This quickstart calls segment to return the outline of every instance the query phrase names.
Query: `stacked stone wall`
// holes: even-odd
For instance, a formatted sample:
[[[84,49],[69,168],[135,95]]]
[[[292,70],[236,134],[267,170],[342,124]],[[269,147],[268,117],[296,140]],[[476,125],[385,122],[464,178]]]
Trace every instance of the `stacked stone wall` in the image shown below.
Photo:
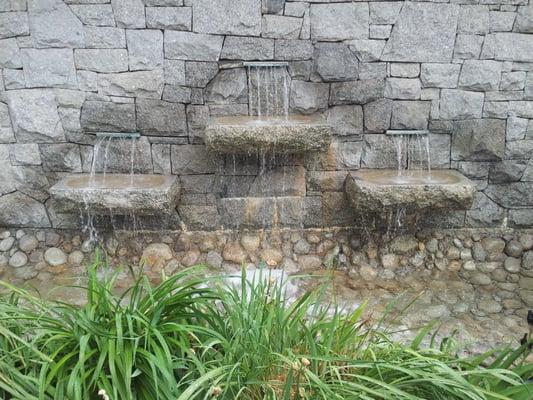
[[[5,0],[0,3],[0,226],[79,228],[79,216],[59,213],[47,189],[66,174],[90,171],[96,132],[140,132],[134,163],[135,172],[179,175],[183,192],[175,221],[166,221],[175,229],[209,230],[240,225],[239,218],[253,210],[262,210],[251,220],[309,227],[354,225],[355,217],[347,206],[342,186],[347,172],[361,168],[395,167],[395,146],[384,133],[386,129],[430,129],[432,168],[456,168],[476,182],[479,189],[472,209],[444,216],[447,226],[485,227],[496,226],[525,227],[533,224],[533,7],[528,0],[462,0],[426,2],[381,1],[181,0]],[[223,157],[208,153],[203,142],[204,129],[211,116],[248,114],[248,79],[242,61],[288,61],[291,113],[322,113],[334,127],[334,137],[328,153],[275,159],[263,173],[261,157]],[[110,145],[107,171],[129,170],[129,144]],[[250,206],[243,198],[251,196],[261,199]],[[271,196],[283,196],[281,207]]]

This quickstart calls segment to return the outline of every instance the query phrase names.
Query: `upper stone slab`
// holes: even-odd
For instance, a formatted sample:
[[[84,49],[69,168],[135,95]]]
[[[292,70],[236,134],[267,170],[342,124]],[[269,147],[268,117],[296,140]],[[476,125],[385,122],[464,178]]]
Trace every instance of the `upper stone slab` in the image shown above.
[[[193,31],[201,33],[260,36],[261,31],[261,2],[254,0],[219,0],[215,1],[209,0],[197,0],[193,2]]]
[[[459,9],[457,5],[446,4],[416,3],[405,2],[397,22],[381,58],[385,61],[426,62],[450,62],[452,58],[458,19]]]

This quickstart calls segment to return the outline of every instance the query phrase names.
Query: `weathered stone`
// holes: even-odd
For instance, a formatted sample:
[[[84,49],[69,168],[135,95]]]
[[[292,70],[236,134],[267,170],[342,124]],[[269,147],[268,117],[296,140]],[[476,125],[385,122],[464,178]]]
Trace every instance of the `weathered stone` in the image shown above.
[[[457,64],[443,64],[423,63],[421,69],[421,79],[423,87],[453,88],[457,87],[460,69],[462,68]]]
[[[471,206],[476,188],[469,180],[452,170],[432,171],[432,183],[424,183],[425,171],[412,170],[408,175],[415,179],[416,184],[411,185],[407,184],[398,185],[394,182],[397,175],[397,170],[361,170],[348,175],[345,187],[347,195],[351,205],[354,209],[369,210],[380,212],[387,209],[398,207],[404,207],[410,210],[433,208],[440,209],[467,209]],[[437,180],[443,183],[433,183]]]
[[[502,73],[500,85],[500,90],[520,90],[524,89],[525,83],[526,73],[523,71],[516,71],[512,72],[506,72]]]
[[[193,24],[195,31],[202,33],[206,33],[248,36],[259,36],[261,29],[261,2],[253,0],[221,0],[214,3],[210,0],[197,0],[192,3],[193,7]]]
[[[152,243],[147,246],[143,251],[141,258],[148,268],[157,269],[163,268],[166,263],[173,258],[173,254],[171,249],[169,245],[164,243]]]
[[[117,26],[125,28],[145,28],[146,24],[145,17],[145,8],[143,2],[140,0],[111,0],[114,15]]]
[[[514,30],[518,32],[529,33],[533,33],[533,5],[530,4],[529,6],[518,6],[518,15],[516,16],[516,20]]]
[[[9,151],[10,160],[12,165],[41,165],[41,160],[38,145],[33,143],[26,144],[14,144],[10,146]]]
[[[217,63],[213,62],[197,62],[187,61],[185,65],[185,82],[187,86],[204,88],[217,74],[219,70]]]
[[[456,31],[456,26],[459,10],[458,5],[423,3],[404,3],[398,21],[395,25],[383,53],[382,59],[386,61],[429,62],[451,62]]]
[[[59,248],[51,247],[46,250],[44,254],[44,258],[46,262],[52,266],[57,266],[65,264],[67,261],[67,255],[60,249]]]
[[[359,61],[363,62],[371,62],[378,61],[381,57],[385,43],[385,41],[381,40],[375,40],[361,39],[359,40],[352,40],[347,42],[351,51],[353,51]]]
[[[458,34],[456,40],[454,50],[454,58],[463,59],[474,59],[478,58],[481,52],[483,41],[483,36],[474,35]]]
[[[222,117],[213,121],[206,129],[206,144],[214,151],[233,154],[236,152],[241,153],[255,152],[259,149],[275,149],[277,153],[296,153],[304,151],[319,150],[328,146],[330,139],[330,127],[320,118],[312,117],[294,116],[281,123],[275,121],[271,124],[253,124],[254,118],[242,117]]]
[[[0,14],[0,38],[7,38],[24,35],[28,35],[29,33],[28,18],[26,12],[6,12]]]
[[[176,85],[185,85],[185,61],[177,60],[164,60],[164,80],[165,84]]]
[[[490,11],[489,16],[489,28],[490,32],[501,32],[512,31],[515,20],[516,15],[514,12],[498,11]]]
[[[404,78],[414,78],[419,76],[420,72],[420,64],[416,63],[391,63],[390,66],[391,72],[391,76],[395,77]]]
[[[498,90],[500,83],[500,79],[502,66],[501,62],[486,60],[466,60],[463,64],[459,80],[459,86],[460,86],[466,89],[481,91]]]
[[[382,132],[390,128],[391,115],[392,111],[392,101],[387,99],[379,99],[368,103],[363,106],[364,114],[364,126],[367,131],[372,132]]]
[[[422,101],[394,101],[392,107],[392,111],[391,128],[394,129],[421,130],[427,129],[429,117],[430,106],[430,102]]]
[[[54,94],[50,91],[35,89],[30,90],[16,90],[7,92],[8,105],[15,134],[19,142],[31,142],[35,143],[44,142],[56,142],[65,140],[63,128],[58,114],[56,102]]]
[[[486,35],[484,43],[481,58],[487,59],[533,62],[533,42],[528,34],[516,33],[493,33]]]
[[[302,26],[302,19],[293,17],[277,15],[264,15],[262,21],[262,36],[267,38],[286,39],[298,39],[299,37]]]
[[[328,109],[327,114],[327,121],[333,128],[334,135],[343,136],[361,135],[363,131],[363,112],[361,106],[353,105],[346,105],[344,106],[335,106]]]
[[[223,37],[214,35],[200,34],[188,32],[169,31],[165,31],[164,40],[165,57],[171,59],[176,59],[200,61],[218,61],[222,49]]]
[[[483,93],[472,92],[460,90],[448,89],[443,89],[441,92],[440,109],[440,117],[443,119],[462,119],[481,118],[482,114],[484,95]]]
[[[99,74],[98,79],[98,83],[99,93],[105,95],[126,97],[151,98],[160,99],[163,89],[163,70],[154,70],[152,71],[143,71],[129,72],[114,74]]]
[[[4,226],[19,226],[42,227],[50,227],[50,222],[43,204],[20,192],[13,192],[0,197],[0,224]]]
[[[90,178],[89,174],[68,175],[50,189],[50,194],[61,203],[60,207],[63,212],[71,212],[85,206],[95,213],[107,215],[110,211],[116,215],[129,215],[132,211],[137,215],[169,215],[174,209],[179,198],[179,185],[177,177],[160,175],[140,174],[129,175],[125,174],[98,174]],[[81,188],[89,190],[89,197]]]
[[[16,238],[14,237],[8,237],[6,238],[1,240],[0,243],[0,251],[5,252],[9,251],[12,248],[16,241]]]
[[[0,39],[0,68],[22,68],[22,60],[20,56],[19,49],[16,39],[12,38],[7,39]]]
[[[475,272],[477,273],[472,274],[470,280],[472,284],[479,285],[490,285],[492,281],[490,277],[490,276],[480,272]]]
[[[290,40],[280,39],[275,41],[275,59],[280,60],[289,60],[293,61],[298,60],[307,60],[312,58],[314,49],[311,40]]]
[[[22,70],[14,69],[3,69],[3,82],[5,86],[5,89],[9,90],[24,89],[25,87],[25,82],[24,75]]]
[[[317,111],[326,109],[328,104],[329,90],[329,85],[322,83],[307,82],[294,80],[291,82],[290,95],[290,108],[304,114],[311,114]]]
[[[106,48],[113,49],[126,48],[126,43],[124,29],[113,27],[101,27],[85,26],[84,30],[85,48]]]
[[[492,299],[485,299],[481,301],[480,301],[478,305],[477,304],[478,309],[482,311],[487,313],[494,314],[501,312],[502,308],[502,305],[498,302]]]
[[[386,98],[397,99],[419,99],[421,92],[420,80],[416,79],[394,78],[388,78],[385,82],[385,90],[384,94]]]
[[[163,35],[161,31],[157,30],[126,30],[126,39],[128,48],[129,68],[130,71],[155,69],[163,66]]]
[[[500,162],[494,163],[490,167],[490,181],[494,183],[503,183],[508,182],[519,181],[522,177],[527,165],[526,161],[514,160],[505,160]]]
[[[473,206],[467,212],[465,221],[468,226],[475,227],[493,226],[502,222],[505,215],[505,210],[500,207],[483,193],[479,192],[475,195]]]
[[[41,144],[40,146],[41,157],[43,164],[43,169],[46,171],[61,172],[82,172],[80,153],[79,146],[73,143],[62,143],[58,144]]]
[[[311,37],[313,40],[326,41],[332,41],[356,39],[362,39],[367,37],[369,26],[369,9],[367,3],[332,3],[328,4],[311,4],[310,8],[311,28]]]
[[[237,241],[232,243],[229,243],[225,246],[223,251],[222,256],[224,260],[238,264],[243,264],[247,259],[247,255]]]
[[[172,171],[175,174],[200,174],[213,173],[215,170],[215,164],[212,155],[207,152],[206,146],[202,145],[178,145],[171,147]]]
[[[485,192],[486,194],[501,206],[510,208],[521,207],[529,207],[533,206],[533,194],[531,190],[531,184],[528,182],[515,182],[517,183],[495,184],[489,184]]]
[[[64,2],[59,0],[28,0],[28,13],[30,25],[31,40],[33,44],[39,47],[83,47],[84,43],[83,34],[83,27],[81,22]],[[27,22],[21,22],[22,26]]]
[[[146,23],[148,28],[161,29],[168,29],[190,31],[192,22],[192,7],[146,7]]]
[[[191,205],[189,206],[181,205],[177,208],[183,222],[188,229],[195,230],[213,230],[220,229],[220,218],[218,214],[217,207],[213,205]]]
[[[135,104],[123,104],[111,102],[93,101],[86,101],[83,105],[81,112],[81,126],[84,131],[93,132],[132,132],[136,130],[135,115]]]
[[[206,261],[207,265],[217,268],[219,268],[222,266],[223,260],[222,256],[218,252],[214,251],[209,251],[206,257]]]
[[[278,266],[281,262],[283,259],[283,255],[280,250],[269,248],[265,249],[263,249],[260,253],[260,259],[265,262],[268,266],[273,267]]]
[[[383,97],[384,91],[384,80],[361,80],[359,81],[351,81],[335,83],[331,84],[330,97],[330,105],[347,104],[365,104]]]
[[[318,43],[315,49],[315,70],[322,79],[324,81],[341,81],[357,79],[358,73],[358,63],[357,59],[347,46],[341,43]]]
[[[223,104],[244,103],[248,101],[248,87],[246,71],[242,68],[223,69],[218,73],[215,78],[211,80],[206,88],[205,99],[207,103]]]
[[[22,267],[27,264],[28,260],[28,259],[27,255],[20,251],[16,251],[10,258],[9,261],[9,265],[14,268],[18,268]]]
[[[72,50],[68,49],[22,49],[21,54],[24,72],[26,87],[50,87],[77,88],[76,73]]]
[[[74,53],[75,63],[77,69],[93,71],[97,72],[110,73],[128,71],[128,51],[125,49],[76,49]]]
[[[148,135],[163,136],[187,136],[187,128],[186,123],[185,108],[183,104],[177,104],[159,100],[145,99],[138,99],[136,102],[137,128],[143,133]]]
[[[370,9],[370,22],[373,24],[392,24],[396,23],[396,21],[402,7],[402,3],[393,1],[395,2],[373,2],[369,3]]]
[[[74,251],[68,255],[68,262],[70,265],[77,266],[81,265],[84,259],[84,253],[78,250],[76,250]]]
[[[496,119],[482,119],[478,120],[457,121],[454,125],[455,130],[452,140],[452,159],[457,160],[474,160],[478,161],[493,160],[498,160],[503,158],[505,149],[505,121]]]
[[[95,26],[108,26],[112,27],[115,26],[115,21],[112,8],[110,4],[81,4],[79,5],[71,5],[70,8],[73,13],[77,16],[84,25]]]
[[[458,22],[457,31],[461,33],[478,34],[482,35],[489,33],[489,10],[488,6],[482,5],[461,5]]]
[[[227,36],[224,41],[224,43],[220,57],[221,59],[238,60],[269,60],[274,58],[274,40],[270,39],[235,36]]]

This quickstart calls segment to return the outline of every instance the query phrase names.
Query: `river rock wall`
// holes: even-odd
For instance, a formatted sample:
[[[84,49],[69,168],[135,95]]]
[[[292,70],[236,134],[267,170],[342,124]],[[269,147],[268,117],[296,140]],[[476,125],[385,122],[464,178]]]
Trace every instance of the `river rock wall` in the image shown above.
[[[456,168],[477,183],[479,189],[472,209],[436,218],[433,224],[460,227],[533,226],[533,7],[528,0],[462,0],[426,2],[377,1],[186,0],[5,0],[0,3],[0,226],[72,228],[80,227],[80,216],[60,213],[47,189],[67,173],[89,172],[96,132],[141,132],[133,165],[135,172],[179,175],[183,193],[174,220],[164,221],[168,228],[204,230],[275,225],[313,227],[356,225],[358,217],[350,212],[342,187],[347,170],[395,167],[394,144],[383,134],[386,129],[430,129],[433,168]],[[207,152],[203,140],[205,125],[211,116],[248,114],[248,80],[241,61],[287,61],[290,75],[290,112],[303,114],[322,113],[336,131],[328,153],[293,157],[271,157],[265,162],[261,154],[244,157],[218,156]],[[129,171],[129,143],[109,146],[108,171]]]

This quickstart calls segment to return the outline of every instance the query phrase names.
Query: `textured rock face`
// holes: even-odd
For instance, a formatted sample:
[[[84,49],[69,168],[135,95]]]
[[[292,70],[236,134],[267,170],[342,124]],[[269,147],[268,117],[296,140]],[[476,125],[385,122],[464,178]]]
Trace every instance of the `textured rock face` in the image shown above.
[[[476,189],[473,183],[457,172],[452,170],[434,170],[429,181],[427,171],[406,171],[403,176],[398,177],[398,172],[394,170],[360,170],[347,176],[345,186],[347,195],[353,208],[362,211],[369,210],[375,212],[404,208],[411,212],[418,210],[439,209],[467,209],[471,206]]]
[[[298,153],[325,149],[330,141],[331,129],[325,122],[315,118],[299,117],[292,117],[288,120],[280,119],[268,119],[261,121],[256,118],[234,117],[216,119],[206,128],[206,143],[212,151],[226,153],[242,153],[257,152],[258,149],[271,150],[282,153]]]
[[[261,27],[261,3],[253,0],[223,0],[215,2],[208,0],[198,0],[193,3],[193,22],[198,32],[218,34],[241,35],[248,35],[255,36],[259,34]]]
[[[388,61],[444,62],[451,62],[459,10],[458,5],[446,4],[416,3],[405,3],[398,18],[399,23],[395,25],[390,38],[384,50],[382,59]]]
[[[108,214],[110,209],[116,215],[128,214],[134,212],[139,215],[159,215],[172,213],[175,208],[179,198],[179,184],[176,177],[156,175],[122,175],[118,174],[98,175],[92,179],[86,174],[80,174],[66,177],[50,189],[51,196],[55,198],[61,206],[62,211],[71,212],[86,207],[94,213]]]
[[[428,129],[432,168],[455,168],[475,181],[478,190],[471,210],[425,221],[433,225],[485,227],[498,226],[506,222],[513,226],[533,226],[532,207],[527,191],[533,181],[533,41],[532,6],[525,0],[457,1],[243,0],[7,0],[0,3],[0,196],[17,194],[28,196],[38,216],[43,207],[55,227],[78,228],[78,215],[56,212],[57,202],[49,197],[48,188],[67,173],[90,171],[98,132],[140,132],[141,138],[135,143],[116,140],[100,146],[95,163],[96,170],[103,171],[105,153],[107,171],[176,174],[186,189],[181,201],[179,218],[164,221],[171,229],[215,229],[227,221],[243,219],[238,213],[257,205],[262,211],[252,219],[259,225],[275,214],[271,194],[302,199],[284,201],[285,209],[275,217],[291,224],[304,223],[309,226],[354,224],[354,219],[340,184],[347,173],[363,168],[395,168],[397,161],[397,146],[384,132],[390,129]],[[284,115],[288,105],[290,115],[320,115],[331,128],[280,124],[247,127],[248,132],[232,127],[215,136],[222,155],[208,151],[209,121],[222,117],[257,115]],[[420,149],[410,144],[407,161],[420,168],[428,163],[423,141]],[[275,147],[274,153],[321,149],[295,155],[267,154],[260,160],[253,145]],[[242,62],[277,62],[277,67],[249,68]],[[267,178],[273,178],[272,190],[260,189]],[[250,193],[262,200],[245,202]],[[186,263],[197,258],[193,250]],[[259,89],[265,92],[261,97],[253,94]],[[293,168],[299,167],[295,184]]]
[[[7,93],[8,104],[15,134],[18,140],[22,142],[57,142],[65,139],[62,125],[57,110],[57,106],[55,96],[51,91],[31,90],[14,90]]]

